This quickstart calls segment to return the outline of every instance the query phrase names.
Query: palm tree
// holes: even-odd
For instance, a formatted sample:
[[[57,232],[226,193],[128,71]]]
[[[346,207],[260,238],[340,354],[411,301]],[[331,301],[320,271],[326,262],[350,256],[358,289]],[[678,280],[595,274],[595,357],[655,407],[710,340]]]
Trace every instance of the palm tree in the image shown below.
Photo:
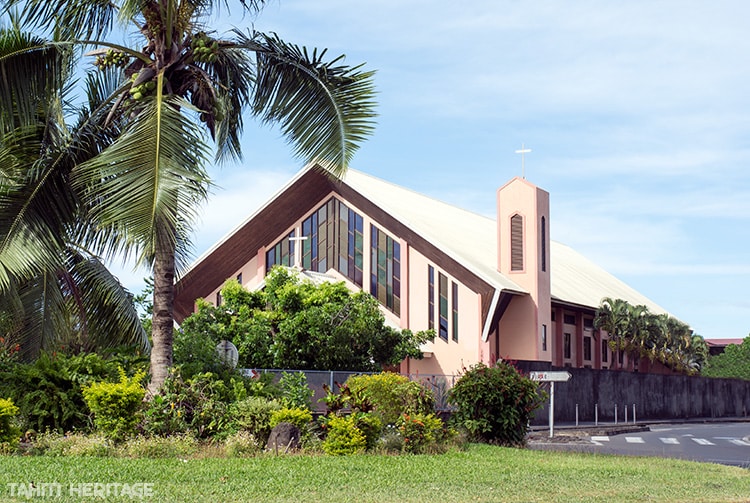
[[[172,363],[174,277],[189,255],[189,233],[197,206],[206,199],[209,183],[205,170],[210,152],[206,134],[214,140],[216,160],[239,159],[243,112],[247,110],[264,122],[278,122],[298,157],[317,161],[334,176],[342,175],[359,143],[371,133],[374,123],[372,73],[343,65],[341,57],[325,61],[325,52],[311,51],[285,42],[275,35],[234,30],[226,37],[219,37],[203,24],[217,6],[229,3],[204,0],[9,0],[9,8],[19,6],[23,22],[36,27],[54,26],[62,41],[86,43],[102,49],[90,53],[98,70],[119,77],[117,89],[101,100],[110,108],[100,126],[106,131],[116,123],[121,131],[98,155],[77,164],[71,172],[72,186],[90,212],[89,217],[111,240],[111,250],[121,250],[153,268],[154,288],[150,393],[158,392]],[[144,39],[138,50],[106,41],[116,18],[123,25],[132,24]],[[264,4],[263,0],[241,0],[243,10],[256,15]]]
[[[607,332],[609,339],[609,344],[614,354],[613,358],[617,361],[619,360],[619,353],[625,349],[630,341],[629,336],[631,332],[631,314],[628,302],[621,299],[613,299],[606,297],[601,300],[600,305],[596,312],[594,324],[597,329]]]
[[[96,155],[99,147],[86,134],[92,126],[87,108],[82,109],[77,123],[72,127],[66,124],[62,106],[65,98],[65,83],[71,73],[72,53],[23,32],[16,25],[0,29],[0,73],[5,77],[0,96],[0,253],[0,309],[5,315],[3,338],[19,344],[22,359],[34,359],[42,350],[63,345],[84,350],[99,350],[128,343],[137,345],[143,350],[148,350],[148,338],[138,323],[131,296],[103,265],[97,252],[102,250],[102,240],[86,226],[86,209],[71,190],[68,181],[72,167],[78,160]],[[92,93],[89,104],[95,105],[97,97]],[[94,90],[97,81],[90,80],[89,84]]]
[[[650,312],[645,305],[627,305],[629,324],[627,338],[627,350],[631,356],[631,360],[634,364],[637,358],[646,356],[649,343],[650,334],[649,329]]]

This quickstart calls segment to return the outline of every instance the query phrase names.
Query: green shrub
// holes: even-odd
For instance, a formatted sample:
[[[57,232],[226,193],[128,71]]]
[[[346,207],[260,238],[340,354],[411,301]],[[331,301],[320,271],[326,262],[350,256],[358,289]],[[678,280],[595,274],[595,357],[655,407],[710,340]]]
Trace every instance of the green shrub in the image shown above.
[[[15,424],[15,418],[19,411],[18,407],[14,405],[10,399],[4,399],[0,398],[0,445],[3,445],[3,451],[14,451],[18,444],[20,437],[20,430]]]
[[[431,413],[429,414],[415,414],[411,415],[407,414],[402,415],[397,424],[397,426],[403,440],[402,450],[405,452],[418,453],[429,452],[431,448],[434,451],[440,443],[444,442],[449,435],[441,419]]]
[[[121,451],[123,455],[135,458],[185,458],[191,456],[197,452],[199,448],[199,443],[193,436],[184,434],[176,434],[166,437],[146,437],[140,436],[130,439],[122,446]]]
[[[231,429],[235,431],[246,431],[253,434],[258,441],[265,445],[271,430],[271,418],[273,413],[281,409],[281,405],[274,400],[270,400],[260,397],[249,397],[244,400],[233,403],[229,408],[228,414],[231,422]]]
[[[366,449],[371,450],[376,446],[379,440],[383,426],[382,422],[379,416],[371,413],[356,412],[350,415],[358,429],[364,434],[366,441]]]
[[[305,409],[312,410],[312,405],[311,399],[314,393],[308,386],[306,374],[302,372],[292,373],[282,372],[282,376],[279,382],[279,386],[281,390],[280,402],[286,407],[293,408]]]
[[[118,365],[92,353],[69,356],[43,353],[35,362],[27,364],[16,363],[9,371],[0,371],[0,396],[9,396],[19,408],[19,419],[22,430],[44,431],[48,429],[59,431],[87,430],[90,426],[87,407],[83,398],[81,388],[93,382],[118,378]]]
[[[87,435],[80,433],[73,433],[64,435],[53,431],[49,431],[37,436],[29,452],[34,455],[57,456],[81,456],[104,457],[114,456],[118,453],[110,440],[103,436],[97,435]]]
[[[277,425],[282,422],[290,423],[296,426],[301,430],[306,429],[312,420],[312,414],[310,410],[305,408],[289,408],[286,407],[273,411],[270,418],[270,428],[272,429]]]
[[[211,373],[198,373],[188,380],[183,380],[178,371],[174,370],[165,381],[160,395],[153,397],[144,413],[144,418],[141,428],[145,435],[170,435],[178,433],[189,433],[197,438],[221,437],[231,432],[231,419],[228,414],[229,404],[235,396],[235,391],[229,388],[223,380]]]
[[[367,445],[367,441],[365,436],[360,429],[356,426],[355,420],[352,416],[347,417],[331,416],[326,425],[327,436],[323,442],[322,447],[325,453],[331,455],[343,455],[356,454],[364,452]]]
[[[247,457],[256,455],[262,452],[263,447],[252,433],[245,431],[239,431],[227,437],[224,444],[227,456],[232,457]]]
[[[115,440],[121,440],[136,433],[136,427],[139,421],[138,412],[142,406],[142,402],[145,395],[145,389],[141,384],[146,372],[137,373],[133,378],[128,378],[123,369],[120,367],[120,382],[96,382],[83,388],[82,392],[87,405],[94,415],[94,421],[97,428],[106,436]]]
[[[524,445],[528,425],[534,411],[542,405],[545,398],[544,392],[539,389],[537,383],[521,375],[516,368],[506,362],[499,362],[492,368],[481,363],[474,365],[459,378],[449,394],[449,402],[455,406],[451,419],[457,427],[465,429],[472,440],[503,445]]]
[[[434,398],[432,392],[417,382],[411,381],[406,377],[392,372],[384,372],[379,374],[351,376],[345,383],[351,394],[351,408],[366,412],[371,408],[374,413],[378,415],[384,425],[396,423],[401,415],[406,414],[429,413],[434,410]]]

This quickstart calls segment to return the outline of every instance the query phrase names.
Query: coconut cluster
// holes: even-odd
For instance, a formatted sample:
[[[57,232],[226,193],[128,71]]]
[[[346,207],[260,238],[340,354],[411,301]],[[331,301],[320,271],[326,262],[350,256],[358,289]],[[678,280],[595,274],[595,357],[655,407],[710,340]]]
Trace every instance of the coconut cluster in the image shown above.
[[[193,36],[192,43],[193,59],[197,62],[215,62],[217,59],[218,49],[219,45],[217,40],[212,39],[202,32],[200,32]]]
[[[110,66],[125,67],[129,61],[129,57],[123,52],[111,49],[110,49],[103,55],[97,56],[94,65],[101,71],[103,71]]]

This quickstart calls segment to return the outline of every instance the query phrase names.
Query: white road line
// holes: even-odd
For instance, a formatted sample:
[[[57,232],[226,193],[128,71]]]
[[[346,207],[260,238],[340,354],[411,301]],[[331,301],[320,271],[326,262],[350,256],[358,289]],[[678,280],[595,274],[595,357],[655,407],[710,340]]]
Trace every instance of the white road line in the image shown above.
[[[644,439],[641,437],[625,437],[626,442],[629,443],[645,443]]]
[[[746,440],[736,439],[729,439],[730,442],[736,445],[741,446],[750,446],[750,442],[744,441]]]
[[[678,439],[673,437],[664,437],[659,439],[665,444],[676,445],[680,443]]]
[[[709,441],[709,440],[701,438],[692,438],[692,440],[700,445],[715,445],[714,443]]]
[[[595,445],[601,446],[604,445],[600,442],[609,442],[609,439],[610,440],[608,436],[591,436],[590,439],[591,443]]]

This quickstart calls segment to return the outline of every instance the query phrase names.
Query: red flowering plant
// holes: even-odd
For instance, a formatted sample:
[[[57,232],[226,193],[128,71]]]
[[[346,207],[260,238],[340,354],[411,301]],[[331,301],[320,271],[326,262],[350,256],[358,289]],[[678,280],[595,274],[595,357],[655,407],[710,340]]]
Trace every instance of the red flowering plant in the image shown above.
[[[449,435],[442,420],[438,417],[431,413],[427,414],[415,413],[417,414],[402,414],[396,424],[403,441],[402,449],[404,452],[415,453],[425,452],[447,439]]]
[[[0,370],[7,369],[12,364],[18,361],[19,355],[21,348],[20,344],[14,342],[7,337],[0,336]]]

